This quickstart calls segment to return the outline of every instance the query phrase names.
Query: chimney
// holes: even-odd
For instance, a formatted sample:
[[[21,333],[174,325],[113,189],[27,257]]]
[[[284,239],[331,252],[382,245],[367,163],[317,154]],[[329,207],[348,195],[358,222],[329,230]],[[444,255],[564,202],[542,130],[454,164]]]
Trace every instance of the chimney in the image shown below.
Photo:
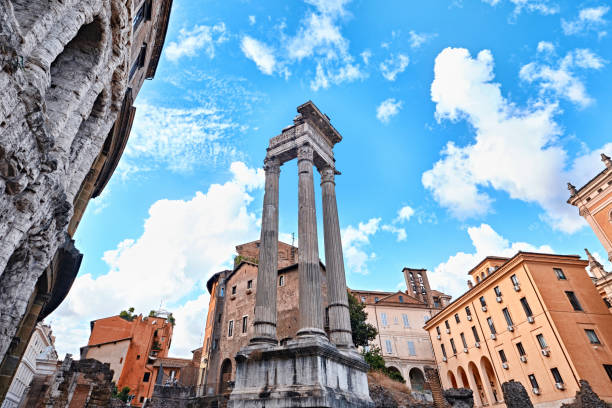
[[[467,280],[467,284],[469,289],[472,289],[473,287],[473,282],[471,280]]]

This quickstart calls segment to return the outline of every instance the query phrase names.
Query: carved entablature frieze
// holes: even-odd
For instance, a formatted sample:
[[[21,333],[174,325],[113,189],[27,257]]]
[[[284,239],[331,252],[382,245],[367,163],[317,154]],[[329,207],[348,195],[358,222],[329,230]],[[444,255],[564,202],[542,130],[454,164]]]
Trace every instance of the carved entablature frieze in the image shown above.
[[[270,140],[266,158],[268,159],[275,158],[279,160],[281,164],[296,158],[298,153],[298,148],[303,145],[307,144],[311,146],[314,152],[314,165],[320,170],[327,167],[334,167],[335,160],[333,154],[332,147],[326,138],[320,134],[319,130],[306,121],[284,129],[282,133]]]

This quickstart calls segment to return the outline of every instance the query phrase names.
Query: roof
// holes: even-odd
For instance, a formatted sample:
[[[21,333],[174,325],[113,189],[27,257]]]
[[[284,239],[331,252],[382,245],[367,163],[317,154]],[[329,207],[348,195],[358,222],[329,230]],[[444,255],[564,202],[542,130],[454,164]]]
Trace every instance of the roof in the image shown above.
[[[297,110],[302,116],[306,120],[320,131],[324,135],[326,136],[333,145],[341,141],[342,137],[336,129],[331,125],[329,117],[321,112],[313,102],[309,100],[309,101],[299,106]]]
[[[442,297],[451,298],[453,297],[437,290],[431,290],[430,293],[435,296]]]
[[[491,260],[499,260],[508,261],[509,259],[508,257],[492,256],[487,256],[482,260],[478,263],[478,264],[468,271],[468,275],[471,275],[471,273],[482,266],[486,261]]]

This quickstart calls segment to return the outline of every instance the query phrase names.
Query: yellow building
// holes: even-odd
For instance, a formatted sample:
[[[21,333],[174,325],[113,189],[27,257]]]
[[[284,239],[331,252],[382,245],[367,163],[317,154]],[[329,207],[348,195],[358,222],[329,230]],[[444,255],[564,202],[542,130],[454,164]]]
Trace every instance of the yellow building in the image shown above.
[[[523,383],[535,407],[559,407],[562,402],[573,400],[580,379],[587,380],[602,399],[612,403],[612,318],[585,271],[588,262],[572,255],[556,255],[519,252],[513,258],[487,257],[468,273],[474,279],[469,290],[428,321],[425,326],[431,338],[443,388],[467,387],[474,391],[475,406],[496,405],[503,407],[501,383],[513,380]]]

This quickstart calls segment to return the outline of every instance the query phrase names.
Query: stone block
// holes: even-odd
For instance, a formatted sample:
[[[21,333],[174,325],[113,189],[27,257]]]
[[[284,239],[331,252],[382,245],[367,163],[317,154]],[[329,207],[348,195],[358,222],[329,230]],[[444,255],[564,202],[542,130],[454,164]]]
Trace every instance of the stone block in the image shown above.
[[[473,392],[471,389],[461,388],[451,388],[443,391],[443,395],[446,401],[450,407],[455,408],[472,408],[474,405]]]
[[[502,384],[502,390],[504,398],[507,408],[533,408],[533,405],[529,397],[527,392],[522,384],[519,382],[513,381],[506,382]]]

